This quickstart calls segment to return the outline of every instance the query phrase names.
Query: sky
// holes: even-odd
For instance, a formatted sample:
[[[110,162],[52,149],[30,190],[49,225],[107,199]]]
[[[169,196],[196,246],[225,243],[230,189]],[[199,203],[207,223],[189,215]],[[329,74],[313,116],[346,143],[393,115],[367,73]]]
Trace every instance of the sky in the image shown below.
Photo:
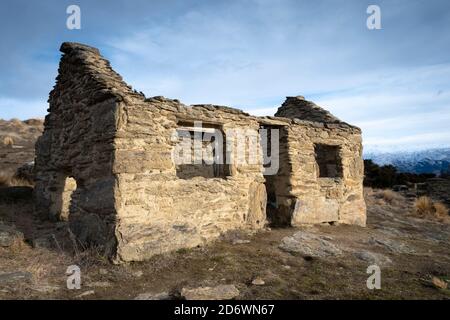
[[[287,96],[302,95],[330,111],[343,120],[362,128],[365,149],[387,151],[423,149],[450,145],[450,2],[446,0],[323,0],[313,1],[291,0],[166,0],[162,1],[144,0],[77,1],[55,0],[1,0],[0,8],[0,119],[45,117],[48,95],[55,82],[60,56],[59,47],[63,41],[81,42],[98,48],[126,82],[149,97],[160,95],[181,100],[185,104],[210,103],[238,108],[255,115],[273,115]],[[81,30],[69,30],[66,26],[68,5],[78,5],[81,10]],[[366,25],[368,5],[378,5],[381,11],[381,30],[369,30]]]

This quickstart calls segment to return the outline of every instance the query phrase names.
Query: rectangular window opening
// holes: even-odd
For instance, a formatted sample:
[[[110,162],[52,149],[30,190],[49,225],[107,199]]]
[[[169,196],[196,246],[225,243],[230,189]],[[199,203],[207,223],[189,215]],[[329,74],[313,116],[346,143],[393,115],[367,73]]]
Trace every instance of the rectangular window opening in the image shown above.
[[[180,164],[176,164],[176,173],[178,178],[183,179],[191,179],[195,177],[214,178],[225,178],[230,175],[229,165],[226,164],[226,138],[222,126],[218,125],[202,123],[201,127],[194,126],[194,123],[179,123],[177,130],[179,140],[183,139],[183,157],[187,160]]]
[[[333,145],[319,144],[315,144],[315,156],[318,169],[318,178],[338,178],[342,177],[342,162],[340,154],[340,146]]]

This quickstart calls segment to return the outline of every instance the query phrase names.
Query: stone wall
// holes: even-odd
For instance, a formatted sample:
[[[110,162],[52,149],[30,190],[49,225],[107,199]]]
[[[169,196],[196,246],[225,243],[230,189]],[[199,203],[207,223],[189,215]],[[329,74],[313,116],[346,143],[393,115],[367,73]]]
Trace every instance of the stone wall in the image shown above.
[[[78,44],[64,43],[61,48],[63,55],[61,59],[55,87],[50,93],[48,114],[45,119],[43,135],[36,142],[36,177],[34,193],[37,213],[53,220],[68,219],[72,230],[81,242],[104,247],[110,252],[114,251],[115,243],[115,206],[114,189],[117,181],[112,173],[114,157],[114,140],[116,133],[116,115],[118,102],[136,95],[109,66],[109,62],[101,57],[97,49]]]
[[[274,117],[255,117],[233,108],[210,105],[185,106],[177,100],[155,97],[148,99],[132,90],[100,55],[97,49],[78,44],[64,43],[61,48],[63,54],[55,87],[50,94],[50,106],[43,135],[36,144],[36,208],[39,213],[54,219],[68,219],[72,230],[81,242],[102,247],[117,262],[143,260],[155,254],[201,245],[218,238],[224,232],[237,229],[258,230],[266,224],[267,193],[269,193],[270,221],[295,226],[303,223],[338,222],[365,225],[365,208],[362,192],[363,167],[360,130],[341,121],[319,107],[301,97],[289,97]],[[264,176],[260,148],[255,162],[225,164],[220,167],[221,174],[211,173],[211,168],[203,168],[202,174],[179,174],[184,171],[174,160],[178,140],[175,133],[181,128],[190,128],[195,121],[225,133],[228,142],[233,137],[230,130],[240,129],[248,138],[245,143],[260,145],[258,130],[263,127],[280,129],[280,169],[274,176]],[[318,144],[325,145],[324,150],[339,150],[322,161],[317,162]],[[244,156],[233,143],[229,152],[234,159]],[[334,177],[319,177],[321,171],[333,173]]]
[[[113,171],[118,180],[118,187],[116,191],[117,209],[118,260],[141,260],[159,253],[201,245],[218,237],[226,231],[236,229],[258,229],[263,227],[265,223],[266,196],[261,163],[253,165],[230,165],[229,175],[223,178],[206,178],[201,176],[185,179],[179,178],[172,157],[176,141],[172,138],[179,124],[202,120],[203,125],[208,124],[222,127],[224,131],[237,128],[259,130],[259,124],[255,118],[237,110],[209,105],[188,107],[174,100],[157,97],[143,101],[134,101],[130,104],[121,104],[117,136],[115,140],[116,154]]]
[[[278,218],[282,221],[290,221],[291,225],[295,226],[305,223],[337,222],[365,226],[366,220],[366,209],[363,197],[363,183],[364,172],[362,156],[362,145],[361,132],[359,128],[346,124],[319,107],[300,96],[298,97],[289,97],[275,115],[292,117],[292,123],[284,129],[281,137],[280,158],[281,167],[278,175],[272,178],[278,192]],[[337,157],[341,163],[335,164],[343,170],[337,177],[320,177],[316,145],[335,146],[339,153]],[[302,117],[311,118],[313,116],[304,116],[311,110],[319,111],[314,117],[314,121],[298,120]]]

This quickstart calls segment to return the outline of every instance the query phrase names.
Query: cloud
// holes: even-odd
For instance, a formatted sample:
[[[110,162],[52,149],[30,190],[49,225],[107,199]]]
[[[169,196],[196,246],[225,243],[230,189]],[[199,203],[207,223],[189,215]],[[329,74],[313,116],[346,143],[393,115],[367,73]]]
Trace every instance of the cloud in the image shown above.
[[[369,137],[364,140],[364,144],[365,152],[376,150],[377,151],[382,151],[386,152],[410,150],[419,150],[433,148],[449,147],[448,141],[450,141],[450,132],[434,132],[432,133],[424,133],[393,138],[383,138]]]
[[[362,128],[365,146],[384,146],[384,148],[411,148],[450,145],[448,137],[450,133],[450,94],[448,89],[450,82],[450,64],[440,64],[424,67],[396,69],[395,71],[388,70],[383,74],[373,75],[375,79],[380,79],[380,81],[370,81],[370,76],[366,81],[356,84],[355,89],[344,92],[331,93],[317,99],[318,104],[326,107],[337,116]]]
[[[1,23],[9,26],[0,29],[5,45],[0,53],[0,102],[0,117],[26,117],[45,114],[46,101],[56,74],[59,54],[56,49],[63,40],[84,42],[97,47],[129,84],[150,96],[161,95],[179,99],[186,104],[209,103],[233,106],[256,115],[273,115],[286,96],[303,95],[328,109],[342,119],[363,128],[365,145],[381,141],[394,148],[396,143],[414,144],[409,139],[432,142],[433,135],[442,142],[449,131],[444,122],[449,119],[450,93],[450,62],[447,55],[450,50],[450,33],[445,32],[450,21],[446,0],[436,0],[430,3],[415,0],[379,1],[382,12],[382,31],[369,31],[366,27],[366,9],[371,1],[349,0],[307,2],[292,0],[269,1],[265,0],[189,1],[134,1],[116,0],[105,5],[90,1],[79,0],[82,13],[82,31],[70,32],[65,29],[65,2],[48,0],[44,5],[31,3],[29,10],[23,10],[25,1],[18,4],[0,2]]]

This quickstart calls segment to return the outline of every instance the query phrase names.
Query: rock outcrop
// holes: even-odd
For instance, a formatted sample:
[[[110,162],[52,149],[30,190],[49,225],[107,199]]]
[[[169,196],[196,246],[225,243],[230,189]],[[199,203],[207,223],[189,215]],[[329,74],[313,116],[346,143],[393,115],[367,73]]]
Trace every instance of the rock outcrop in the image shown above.
[[[183,288],[181,292],[181,296],[187,300],[229,300],[234,298],[238,296],[240,292],[234,285],[218,285],[220,286],[212,287],[187,288]]]

